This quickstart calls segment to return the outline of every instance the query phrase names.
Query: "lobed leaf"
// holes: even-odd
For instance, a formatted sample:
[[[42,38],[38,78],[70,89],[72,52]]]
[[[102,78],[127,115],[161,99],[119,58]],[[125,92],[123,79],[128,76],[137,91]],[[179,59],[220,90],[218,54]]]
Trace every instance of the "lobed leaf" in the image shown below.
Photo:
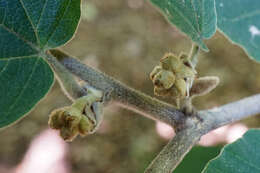
[[[25,114],[33,108],[40,99],[44,97],[49,90],[54,80],[53,73],[50,68],[48,64],[41,58],[34,56],[29,56],[31,57],[6,60],[0,60],[0,84],[1,82],[0,89],[0,108],[0,127],[4,127],[14,122],[19,119]]]
[[[260,62],[260,19],[259,21],[260,15],[260,0],[216,0],[216,5],[218,20],[217,26],[233,43],[237,44],[245,49],[245,50],[249,55],[251,57],[256,61]]]
[[[215,5],[215,0],[150,0],[154,6],[158,7],[163,14],[168,20],[172,24],[174,25],[184,33],[189,36],[192,40],[198,44],[203,50],[208,51],[208,47],[204,44],[203,40],[211,37],[216,31],[216,25],[217,21]]]
[[[47,93],[53,84],[54,78],[53,73],[50,67],[44,59],[45,53],[48,49],[54,48],[62,45],[72,38],[78,24],[80,16],[80,0],[0,0],[0,85],[0,128],[4,127],[14,122],[30,111]]]
[[[260,130],[254,129],[255,130],[250,130],[241,138],[235,142],[231,144],[225,146],[222,150],[219,156],[209,162],[207,166],[205,168],[203,172],[204,173],[219,173],[217,172],[226,173],[255,173],[260,172]]]

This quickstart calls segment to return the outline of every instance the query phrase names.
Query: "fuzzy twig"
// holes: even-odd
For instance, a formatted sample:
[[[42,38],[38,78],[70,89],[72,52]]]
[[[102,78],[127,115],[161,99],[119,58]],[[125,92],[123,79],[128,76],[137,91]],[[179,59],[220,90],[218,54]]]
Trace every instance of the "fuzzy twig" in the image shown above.
[[[191,61],[193,68],[195,68],[198,62],[198,57],[200,50],[200,48],[197,44],[193,43],[192,46],[189,56],[189,58]]]
[[[56,57],[53,56],[49,54],[45,54],[43,55],[52,68],[55,73],[56,78],[58,81],[63,91],[68,97],[72,101],[87,94],[86,90],[83,89],[75,80],[74,75],[73,75],[61,64],[57,61]]]
[[[198,141],[202,135],[221,126],[238,121],[256,114],[260,114],[260,94],[253,96],[213,109],[201,111],[194,115],[189,116],[185,115],[174,107],[166,103],[137,91],[102,73],[82,63],[78,60],[58,50],[52,50],[51,52],[66,69],[86,82],[90,85],[106,93],[108,93],[106,99],[109,101],[117,103],[122,106],[140,113],[153,119],[162,121],[176,128],[176,135],[165,147],[154,160],[148,168],[147,167],[146,173],[169,173],[173,171],[188,152]]]
[[[198,114],[200,121],[191,117],[187,119],[186,124],[187,124],[186,128],[179,131],[176,135],[163,149],[159,154],[153,161],[147,169],[145,173],[171,173],[178,165],[191,148],[198,142],[201,136],[215,129],[224,125],[232,123],[246,118],[260,113],[260,94],[250,97],[209,110],[201,111]]]
[[[102,90],[106,94],[107,92],[106,100],[114,102],[121,106],[139,113],[150,118],[164,122],[172,126],[176,129],[180,128],[182,126],[185,119],[185,115],[180,111],[175,108],[175,107],[168,104],[131,88],[125,85],[109,76],[94,69],[82,63],[78,60],[64,53],[59,50],[51,50],[52,55],[54,55],[62,65],[72,73],[88,83],[89,85],[94,87],[97,89]]]

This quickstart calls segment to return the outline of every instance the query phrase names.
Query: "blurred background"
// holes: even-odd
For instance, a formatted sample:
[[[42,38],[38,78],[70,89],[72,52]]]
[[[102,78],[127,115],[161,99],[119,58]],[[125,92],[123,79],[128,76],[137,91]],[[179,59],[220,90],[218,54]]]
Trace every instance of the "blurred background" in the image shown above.
[[[59,86],[56,82],[54,87],[44,100],[38,104],[31,113],[13,126],[0,131],[0,173],[128,173],[141,173],[174,134],[173,130],[165,124],[150,120],[133,112],[112,105],[106,108],[104,121],[96,134],[82,138],[78,137],[71,143],[66,143],[58,136],[57,132],[49,129],[47,123],[49,113],[54,109],[71,104],[61,91]],[[132,87],[153,96],[153,85],[149,78],[149,74],[165,53],[170,52],[178,54],[182,52],[188,52],[191,47],[191,41],[169,24],[164,18],[149,2],[142,0],[82,0],[82,17],[75,37],[61,49],[79,58],[87,64],[108,74]],[[224,36],[217,32],[214,37],[206,42],[210,50],[210,53],[201,53],[197,69],[199,76],[220,76],[221,84],[211,94],[195,99],[195,104],[198,109],[204,109],[211,108],[249,96],[260,92],[260,65],[249,59],[242,49],[230,43]],[[232,142],[241,136],[247,129],[260,127],[260,116],[256,116],[238,123],[220,128],[203,137],[198,146],[194,147],[175,172],[179,173],[200,172],[208,161],[218,154],[223,144]],[[165,101],[172,102],[169,98]]]

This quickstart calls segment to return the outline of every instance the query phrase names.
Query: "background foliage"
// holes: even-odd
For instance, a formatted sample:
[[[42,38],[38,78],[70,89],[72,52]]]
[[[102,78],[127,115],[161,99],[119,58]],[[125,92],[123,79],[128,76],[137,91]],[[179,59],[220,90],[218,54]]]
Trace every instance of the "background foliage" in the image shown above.
[[[74,55],[79,57],[85,62],[111,75],[125,83],[153,96],[153,87],[149,77],[150,72],[163,54],[170,51],[176,53],[189,50],[191,45],[190,40],[168,24],[164,17],[146,1],[134,0],[98,0],[83,0],[83,17],[74,39],[62,48]],[[105,121],[98,133],[84,138],[79,138],[69,145],[69,154],[67,158],[72,167],[73,173],[93,172],[122,173],[142,172],[153,158],[167,142],[156,134],[154,122],[132,112],[112,106],[106,109]],[[220,86],[212,93],[196,100],[197,107],[201,109],[208,108],[233,101],[259,92],[260,84],[260,71],[259,66],[249,59],[243,50],[232,44],[218,32],[213,38],[206,42],[210,52],[201,54],[198,70],[200,75],[218,75],[221,80]],[[28,148],[31,140],[47,127],[48,115],[54,108],[70,104],[69,100],[64,96],[56,83],[54,87],[43,102],[25,118],[12,127],[0,132],[0,164],[10,167],[19,164]],[[260,127],[259,116],[244,121],[249,127]]]
[[[259,20],[258,20],[260,16],[259,9],[260,4],[258,0],[245,1],[241,0],[232,0],[228,1],[222,0],[216,0],[216,6],[218,17],[218,28],[235,43],[243,47],[250,57],[254,59],[259,62],[260,58],[259,48],[260,42],[259,35],[260,37],[260,24]]]
[[[207,166],[204,170],[203,173],[213,173],[218,172],[235,173],[239,172],[244,173],[242,172],[254,173],[259,172],[260,169],[259,164],[260,158],[259,149],[260,133],[259,129],[251,129],[243,135],[244,136],[232,144],[224,146],[223,148],[220,155],[209,162]]]

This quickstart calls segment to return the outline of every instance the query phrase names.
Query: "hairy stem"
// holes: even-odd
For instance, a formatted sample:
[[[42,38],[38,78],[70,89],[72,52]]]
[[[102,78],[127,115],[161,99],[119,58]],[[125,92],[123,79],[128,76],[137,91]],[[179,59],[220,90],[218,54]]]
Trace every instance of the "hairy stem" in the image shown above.
[[[192,117],[187,119],[186,124],[186,128],[179,131],[176,135],[163,149],[159,154],[153,161],[147,169],[145,173],[171,173],[178,165],[191,148],[199,141],[200,137],[208,132],[224,125],[229,124],[260,113],[260,94],[259,94],[241,100],[221,106],[221,107],[199,112],[198,115],[202,121],[198,121]]]
[[[189,56],[189,58],[191,61],[193,68],[195,68],[198,62],[198,56],[200,49],[200,48],[197,44],[193,43],[192,46]]]
[[[213,130],[219,127],[232,123],[236,122],[254,115],[259,114],[260,114],[260,94],[258,94],[240,100],[235,102],[229,103],[220,107],[207,110],[203,111],[200,112],[200,117],[205,120],[204,121],[204,126],[208,126],[209,130]]]
[[[98,71],[82,63],[78,60],[64,53],[59,50],[51,50],[51,52],[56,58],[57,56],[58,61],[72,73],[88,83],[90,85],[96,88],[101,90],[108,95],[106,98],[108,100],[117,103],[121,106],[125,107],[141,114],[150,118],[164,122],[172,126],[176,129],[181,127],[185,119],[185,115],[174,107],[166,103],[135,90],[127,86],[105,74]]]
[[[64,92],[72,101],[87,94],[85,90],[76,82],[74,77],[63,65],[58,62],[56,58],[49,54],[45,54],[44,56],[45,58],[51,66],[55,73],[57,79],[61,87]]]
[[[176,135],[163,149],[156,157],[149,166],[146,170],[145,173],[171,173],[178,165],[191,148],[199,141],[200,137],[200,132],[195,125],[187,128],[183,129],[176,134]]]
[[[212,130],[224,125],[235,122],[253,115],[260,113],[260,94],[246,98],[236,102],[230,103],[221,107],[208,110],[201,111],[194,115],[188,116],[177,110],[172,106],[159,100],[153,98],[140,92],[128,87],[116,80],[96,70],[81,63],[81,62],[58,50],[52,50],[51,52],[58,60],[62,65],[72,73],[88,83],[90,85],[107,93],[107,100],[117,103],[122,106],[140,113],[153,119],[160,120],[177,128],[177,134],[166,146],[153,161],[147,169],[145,173],[169,173],[173,171],[192,147],[197,143],[201,136]]]

